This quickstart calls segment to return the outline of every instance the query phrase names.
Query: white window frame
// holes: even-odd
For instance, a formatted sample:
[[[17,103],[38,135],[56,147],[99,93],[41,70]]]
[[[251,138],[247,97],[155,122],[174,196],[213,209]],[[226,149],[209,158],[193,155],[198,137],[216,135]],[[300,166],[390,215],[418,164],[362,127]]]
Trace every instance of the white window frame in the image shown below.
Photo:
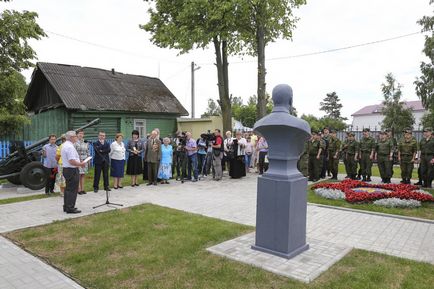
[[[140,131],[139,132],[139,138],[144,139],[145,139],[147,134],[146,129],[146,119],[134,119],[134,130]],[[136,123],[141,122],[144,124],[140,126]]]

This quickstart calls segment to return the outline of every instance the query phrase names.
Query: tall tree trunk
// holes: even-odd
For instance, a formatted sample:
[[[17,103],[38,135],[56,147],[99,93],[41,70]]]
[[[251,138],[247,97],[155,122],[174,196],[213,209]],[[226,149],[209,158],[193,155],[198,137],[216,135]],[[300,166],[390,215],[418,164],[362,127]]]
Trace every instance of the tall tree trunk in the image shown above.
[[[263,12],[266,7],[264,2],[260,3],[258,7],[257,13],[256,23],[257,27],[256,31],[257,51],[258,60],[257,83],[257,95],[258,99],[257,108],[257,118],[258,120],[266,115],[267,111],[266,110],[267,101],[266,96],[266,85],[265,78],[266,74],[265,63],[265,36],[264,18]]]
[[[218,79],[219,103],[221,108],[222,114],[223,128],[223,132],[230,130],[232,130],[232,119],[231,106],[229,94],[228,72],[227,49],[227,42],[225,41],[220,42],[220,41],[217,37],[213,37],[213,41],[215,48]]]

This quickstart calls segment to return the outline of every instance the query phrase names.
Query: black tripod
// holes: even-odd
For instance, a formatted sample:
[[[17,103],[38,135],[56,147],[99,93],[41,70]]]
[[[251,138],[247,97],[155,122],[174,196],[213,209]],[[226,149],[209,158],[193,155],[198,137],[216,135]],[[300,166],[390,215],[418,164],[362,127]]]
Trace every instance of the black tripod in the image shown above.
[[[93,209],[106,205],[120,206],[124,206],[121,204],[111,203],[109,200],[109,194],[108,190],[104,190],[106,191],[106,202],[100,205],[94,206]]]

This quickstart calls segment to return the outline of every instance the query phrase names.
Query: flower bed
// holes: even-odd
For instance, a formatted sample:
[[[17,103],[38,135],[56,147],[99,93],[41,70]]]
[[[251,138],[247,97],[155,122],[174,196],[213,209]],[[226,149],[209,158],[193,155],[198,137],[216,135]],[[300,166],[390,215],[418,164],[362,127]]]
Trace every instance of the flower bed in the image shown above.
[[[391,199],[394,200],[377,202],[374,204],[390,207],[416,207],[418,206],[416,202],[412,202],[411,200],[419,202],[434,202],[434,198],[430,193],[420,190],[417,186],[406,184],[371,184],[356,180],[348,180],[350,179],[335,183],[321,183],[317,184],[312,187],[317,195],[330,199],[344,199],[350,203],[370,203],[378,200]],[[409,202],[397,201],[397,199],[402,200],[409,200]]]

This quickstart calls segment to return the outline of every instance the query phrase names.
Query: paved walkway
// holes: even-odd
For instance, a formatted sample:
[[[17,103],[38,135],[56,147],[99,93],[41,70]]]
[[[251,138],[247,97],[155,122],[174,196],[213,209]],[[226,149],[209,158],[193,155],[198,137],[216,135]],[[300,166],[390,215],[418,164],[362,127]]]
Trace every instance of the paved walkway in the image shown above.
[[[0,199],[7,199],[11,198],[28,196],[33,195],[43,194],[46,193],[44,189],[36,191],[28,189],[22,186],[17,186],[10,184],[0,184]]]
[[[428,262],[434,265],[434,224],[371,214],[322,207],[309,204],[308,208],[307,233],[310,238],[407,258],[414,260]],[[252,174],[247,177],[239,180],[230,180],[226,178],[220,182],[206,180],[195,183],[186,183],[182,184],[173,182],[169,185],[130,187],[111,191],[111,201],[129,206],[146,203],[150,203],[235,222],[250,225],[255,225],[256,202],[256,175]],[[95,210],[91,207],[105,202],[105,193],[101,190],[98,194],[92,193],[78,197],[77,207],[84,212],[78,215],[69,215],[62,212],[62,198],[49,198],[0,206],[0,232],[6,232],[28,227],[49,223],[53,221],[82,216],[113,209],[105,206]],[[3,264],[1,260],[8,260],[6,250],[0,250],[0,264]],[[28,276],[26,272],[15,272],[16,276]],[[0,284],[4,283],[4,276],[0,273]],[[21,270],[18,265],[16,269]]]

